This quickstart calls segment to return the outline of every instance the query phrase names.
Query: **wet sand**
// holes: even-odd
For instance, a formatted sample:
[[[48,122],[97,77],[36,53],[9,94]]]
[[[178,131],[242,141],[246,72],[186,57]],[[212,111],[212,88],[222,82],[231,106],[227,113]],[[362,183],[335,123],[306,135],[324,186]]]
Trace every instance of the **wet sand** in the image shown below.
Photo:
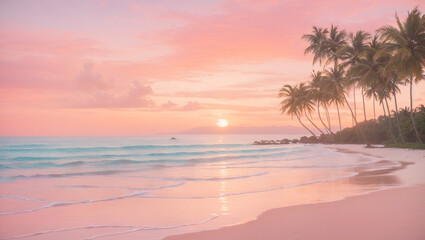
[[[228,227],[217,230],[187,234],[165,238],[167,240],[218,240],[234,240],[238,239],[251,240],[265,239],[270,240],[295,239],[338,239],[355,240],[359,239],[390,240],[398,240],[402,239],[417,240],[425,240],[425,185],[415,187],[387,190],[366,195],[353,197],[334,202],[303,205],[271,210],[259,216],[257,220],[240,225]]]
[[[413,187],[401,187],[358,196],[351,197],[341,200],[332,202],[293,206],[270,210],[260,215],[256,220],[239,225],[224,227],[220,229],[167,237],[165,240],[215,240],[264,239],[271,240],[294,239],[342,239],[355,240],[359,239],[390,240],[408,239],[413,240],[425,240],[425,178],[423,174],[425,167],[425,151],[421,150],[393,149],[366,149],[360,145],[331,145],[325,147],[332,148],[338,151],[348,153],[360,153],[379,157],[386,161],[398,161],[401,165],[390,169],[362,172],[351,180],[356,181],[377,182],[394,178],[391,174],[395,172],[406,175],[405,179],[411,180]],[[419,178],[411,177],[417,174]],[[419,176],[417,172],[423,172]]]

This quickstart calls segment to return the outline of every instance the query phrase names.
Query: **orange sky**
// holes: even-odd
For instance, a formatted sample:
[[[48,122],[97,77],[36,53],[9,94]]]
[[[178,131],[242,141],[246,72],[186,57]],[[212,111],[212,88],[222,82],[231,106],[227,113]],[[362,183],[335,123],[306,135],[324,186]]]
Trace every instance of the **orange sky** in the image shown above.
[[[313,25],[326,27],[333,23],[350,31],[361,29],[372,32],[382,25],[393,24],[395,11],[402,17],[416,5],[425,12],[424,4],[420,0],[359,1],[335,0],[313,1],[244,0],[214,1],[182,0],[114,1],[101,0],[83,1],[63,1],[35,0],[19,1],[0,1],[0,136],[92,135],[150,135],[160,133],[183,131],[194,127],[215,126],[218,118],[228,119],[230,126],[251,127],[280,126],[298,126],[296,120],[279,114],[279,100],[276,96],[281,84],[292,84],[308,80],[312,68],[312,56],[302,54],[307,44],[300,39],[303,34],[310,32]],[[425,85],[424,81],[415,87],[414,104],[424,103]],[[403,87],[399,107],[408,106],[408,89]],[[351,126],[351,120],[345,108],[342,112],[344,126]],[[332,109],[331,116],[336,130],[336,111]],[[360,95],[357,95],[358,112],[362,113]],[[372,117],[371,102],[367,102],[368,117]]]

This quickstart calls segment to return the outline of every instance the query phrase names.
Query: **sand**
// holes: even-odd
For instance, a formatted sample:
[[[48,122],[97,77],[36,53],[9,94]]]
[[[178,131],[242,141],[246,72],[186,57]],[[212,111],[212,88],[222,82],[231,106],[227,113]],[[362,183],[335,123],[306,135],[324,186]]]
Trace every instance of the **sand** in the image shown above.
[[[216,240],[263,239],[267,240],[298,239],[336,239],[355,240],[359,239],[390,240],[394,239],[425,240],[425,150],[391,149],[378,148],[372,149],[367,149],[359,145],[330,145],[325,147],[348,153],[360,153],[381,157],[385,160],[400,161],[401,167],[385,172],[374,172],[378,175],[384,175],[397,171],[406,186],[393,189],[385,190],[364,195],[351,197],[339,201],[293,206],[270,210],[260,215],[256,220],[239,225],[220,228],[222,229],[172,236],[164,239],[169,240]],[[406,187],[407,183],[413,187]]]

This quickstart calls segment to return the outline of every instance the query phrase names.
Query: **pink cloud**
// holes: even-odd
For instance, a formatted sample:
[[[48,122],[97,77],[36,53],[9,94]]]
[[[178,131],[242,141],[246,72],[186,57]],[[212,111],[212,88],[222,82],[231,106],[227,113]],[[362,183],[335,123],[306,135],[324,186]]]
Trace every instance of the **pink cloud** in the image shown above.
[[[96,73],[93,71],[94,67],[94,63],[90,62],[88,62],[84,64],[83,69],[77,76],[75,79],[76,84],[79,89],[88,90],[96,89],[100,89],[102,90],[110,88],[112,83],[112,80],[106,81],[100,73]]]
[[[84,96],[80,100],[76,99],[67,99],[65,105],[72,108],[137,108],[152,107],[156,104],[148,97],[154,93],[150,85],[144,84],[140,84],[136,79],[133,83],[133,87],[125,94],[120,95],[116,95],[108,92],[98,90],[88,97]]]
[[[196,101],[189,101],[188,103],[183,106],[179,108],[178,109],[178,110],[183,111],[194,111],[203,109],[204,107],[203,105]]]
[[[161,105],[161,107],[156,110],[161,111],[195,111],[200,110],[205,108],[204,105],[196,101],[190,101],[185,104],[181,106],[173,102],[169,101]]]
[[[161,108],[167,110],[173,110],[177,109],[178,106],[179,105],[173,102],[169,101],[167,103],[161,104]]]

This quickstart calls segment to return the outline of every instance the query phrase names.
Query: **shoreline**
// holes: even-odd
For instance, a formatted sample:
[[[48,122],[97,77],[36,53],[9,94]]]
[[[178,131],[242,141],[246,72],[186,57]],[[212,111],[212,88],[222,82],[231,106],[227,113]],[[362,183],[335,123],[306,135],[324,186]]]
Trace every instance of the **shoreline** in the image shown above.
[[[393,177],[390,173],[396,172],[402,175],[403,183],[378,190],[355,196],[349,196],[339,200],[283,207],[269,210],[261,214],[254,220],[237,225],[227,226],[217,229],[164,237],[164,240],[227,239],[257,239],[264,238],[269,240],[292,239],[406,239],[425,239],[425,184],[425,178],[411,180],[409,175],[425,171],[425,151],[420,150],[377,148],[364,148],[364,145],[345,145],[331,144],[322,147],[349,154],[360,154],[381,158],[385,161],[389,160],[399,162],[401,166],[388,169],[365,172],[353,177],[354,180],[378,182]]]

